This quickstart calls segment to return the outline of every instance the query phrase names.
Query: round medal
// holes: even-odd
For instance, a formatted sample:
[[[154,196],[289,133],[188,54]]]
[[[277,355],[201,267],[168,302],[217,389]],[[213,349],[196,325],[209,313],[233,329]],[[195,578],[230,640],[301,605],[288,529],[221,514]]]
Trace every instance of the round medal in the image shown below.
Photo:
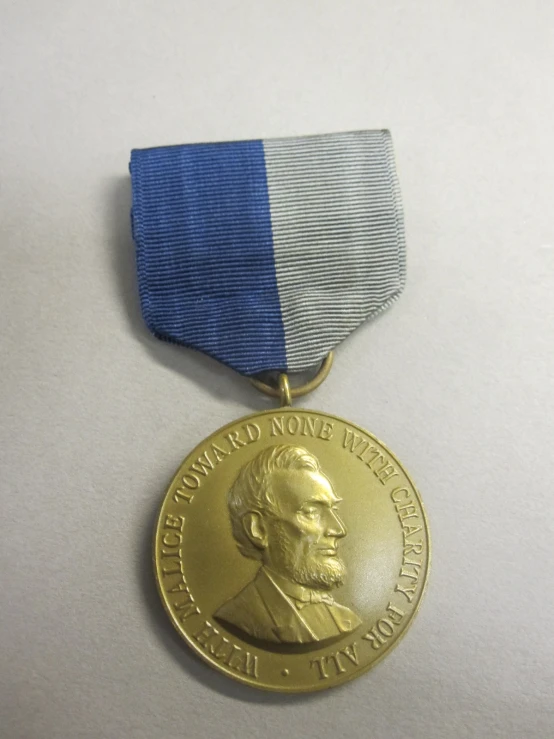
[[[292,693],[319,690],[343,683],[368,670],[394,646],[410,626],[423,594],[429,567],[430,543],[426,517],[417,490],[396,458],[375,437],[350,422],[322,412],[284,407],[245,417],[215,432],[190,454],[179,469],[165,497],[155,532],[154,564],[158,588],[167,613],[178,632],[204,660],[228,676],[258,688]]]

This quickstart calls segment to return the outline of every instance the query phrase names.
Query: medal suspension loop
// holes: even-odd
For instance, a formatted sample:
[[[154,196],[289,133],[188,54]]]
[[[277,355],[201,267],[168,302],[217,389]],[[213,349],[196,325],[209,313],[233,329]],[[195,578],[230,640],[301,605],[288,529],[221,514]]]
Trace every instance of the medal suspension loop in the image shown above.
[[[309,381],[298,386],[291,388],[287,373],[280,373],[277,388],[267,383],[255,378],[250,378],[251,383],[261,392],[271,397],[279,399],[281,407],[290,406],[292,403],[292,399],[305,395],[316,389],[327,377],[333,363],[333,352],[331,351],[323,361],[316,375]]]

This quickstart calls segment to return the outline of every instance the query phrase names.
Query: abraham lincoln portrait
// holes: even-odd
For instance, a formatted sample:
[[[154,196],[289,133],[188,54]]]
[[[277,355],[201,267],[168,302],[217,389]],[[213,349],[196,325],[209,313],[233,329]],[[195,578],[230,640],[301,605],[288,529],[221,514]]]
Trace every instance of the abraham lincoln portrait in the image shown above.
[[[243,467],[228,493],[227,503],[233,535],[240,553],[245,557],[257,560],[260,566],[253,580],[236,595],[221,606],[214,615],[216,620],[247,639],[293,645],[334,640],[355,630],[362,621],[351,609],[336,602],[332,592],[343,583],[347,570],[339,555],[339,544],[348,532],[337,510],[341,501],[329,480],[322,471],[318,459],[304,448],[291,445],[277,445],[265,449]]]

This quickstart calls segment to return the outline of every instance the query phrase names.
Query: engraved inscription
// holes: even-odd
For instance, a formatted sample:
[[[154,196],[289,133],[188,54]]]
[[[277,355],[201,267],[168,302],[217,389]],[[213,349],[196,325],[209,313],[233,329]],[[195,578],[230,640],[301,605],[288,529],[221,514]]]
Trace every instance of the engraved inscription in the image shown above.
[[[393,478],[400,475],[394,464],[371,442],[347,428],[344,429],[343,448],[346,449],[364,463],[374,474],[382,485],[384,485]]]
[[[403,531],[403,557],[398,582],[395,587],[395,591],[402,594],[411,604],[420,582],[423,560],[419,555],[423,553],[424,544],[421,534],[423,527],[420,521],[413,519],[421,519],[417,504],[413,496],[413,491],[405,487],[399,487],[392,491],[391,495]]]
[[[390,602],[386,610],[386,616],[379,619],[376,623],[362,638],[370,643],[372,648],[376,650],[380,649],[394,634],[396,627],[398,627],[404,618],[405,614],[404,611],[395,606]]]
[[[315,417],[288,414],[278,417],[273,417],[269,419],[270,434],[272,437],[283,436],[286,434],[294,436],[307,436],[324,440],[329,440],[333,437],[334,423]]]
[[[258,657],[234,644],[220,633],[209,621],[205,621],[199,630],[193,635],[195,640],[200,644],[207,653],[238,672],[254,679],[258,679]]]
[[[190,465],[186,473],[182,475],[180,485],[173,494],[173,500],[177,503],[182,502],[191,503],[194,497],[194,491],[200,487],[204,478],[208,477],[218,464],[235,451],[259,440],[261,436],[261,429],[256,423],[248,422],[243,424],[240,430],[227,433],[224,437],[224,445],[213,443]]]
[[[170,602],[177,613],[177,617],[182,623],[189,617],[200,613],[200,612],[189,589],[184,575],[181,561],[182,553],[181,547],[185,517],[167,514],[164,521],[161,540],[162,547],[159,556],[163,563],[162,568],[163,582],[166,593],[176,596]]]
[[[349,667],[359,666],[356,641],[336,652],[334,652],[317,659],[310,660],[310,666],[317,674],[319,680],[324,680],[330,677],[334,677],[346,672]]]

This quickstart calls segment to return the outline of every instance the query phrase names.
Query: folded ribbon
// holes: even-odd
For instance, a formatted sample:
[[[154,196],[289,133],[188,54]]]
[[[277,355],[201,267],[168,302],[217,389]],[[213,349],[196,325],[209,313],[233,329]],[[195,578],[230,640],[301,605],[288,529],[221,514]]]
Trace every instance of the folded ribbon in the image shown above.
[[[405,274],[405,249],[402,210],[389,131],[379,130],[291,138],[163,147],[132,151],[130,166],[133,192],[132,223],[136,246],[141,306],[146,323],[156,336],[200,350],[248,376],[265,370],[302,371],[314,365],[366,319],[385,309],[402,291]]]

